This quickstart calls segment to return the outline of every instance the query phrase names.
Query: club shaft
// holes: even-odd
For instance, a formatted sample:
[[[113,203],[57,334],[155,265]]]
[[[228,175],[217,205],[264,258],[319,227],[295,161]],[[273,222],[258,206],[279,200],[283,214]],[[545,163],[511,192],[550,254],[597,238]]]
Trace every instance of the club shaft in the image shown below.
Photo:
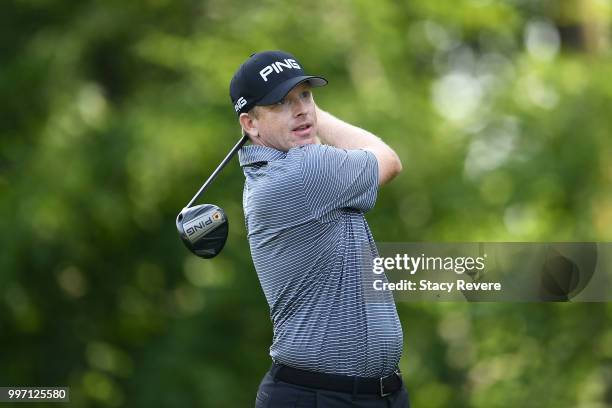
[[[220,172],[227,164],[241,147],[245,144],[248,139],[247,135],[243,133],[243,135],[241,138],[234,146],[219,165],[215,170],[209,177],[194,196],[190,201],[185,208],[191,207],[192,205],[208,187],[214,180]]]

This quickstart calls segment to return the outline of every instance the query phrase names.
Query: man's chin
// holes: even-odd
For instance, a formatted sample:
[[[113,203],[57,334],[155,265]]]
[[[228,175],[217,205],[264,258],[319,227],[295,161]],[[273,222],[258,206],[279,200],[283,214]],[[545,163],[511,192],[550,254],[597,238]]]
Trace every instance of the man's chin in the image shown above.
[[[306,145],[313,144],[317,143],[317,139],[315,135],[312,135],[304,138],[300,138],[294,141],[294,145],[297,146],[301,146]]]

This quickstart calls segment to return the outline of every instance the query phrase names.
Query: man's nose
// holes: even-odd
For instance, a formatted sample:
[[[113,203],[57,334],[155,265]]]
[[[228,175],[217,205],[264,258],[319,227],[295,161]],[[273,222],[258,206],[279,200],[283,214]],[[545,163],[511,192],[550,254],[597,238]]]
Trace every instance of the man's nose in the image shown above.
[[[295,117],[302,115],[306,113],[306,103],[300,98],[298,98],[294,101],[293,106],[293,112]]]

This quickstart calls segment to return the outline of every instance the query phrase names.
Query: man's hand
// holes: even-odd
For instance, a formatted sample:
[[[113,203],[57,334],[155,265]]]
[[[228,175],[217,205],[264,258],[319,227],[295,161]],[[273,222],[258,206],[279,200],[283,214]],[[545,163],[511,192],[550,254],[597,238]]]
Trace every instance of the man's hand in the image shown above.
[[[344,149],[362,149],[370,151],[376,156],[378,162],[379,174],[379,185],[383,185],[395,177],[402,169],[402,165],[400,160],[396,153],[385,143],[380,138],[365,130],[343,121],[324,111],[317,107],[318,131],[318,138],[325,144]]]

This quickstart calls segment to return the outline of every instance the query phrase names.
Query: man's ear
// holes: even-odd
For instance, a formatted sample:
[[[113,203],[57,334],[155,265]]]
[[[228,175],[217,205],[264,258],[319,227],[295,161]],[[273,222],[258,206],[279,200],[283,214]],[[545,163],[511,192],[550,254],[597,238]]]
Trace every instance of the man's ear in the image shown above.
[[[239,121],[242,128],[247,134],[253,143],[259,136],[259,133],[256,124],[256,119],[247,113],[241,113],[239,117]]]

